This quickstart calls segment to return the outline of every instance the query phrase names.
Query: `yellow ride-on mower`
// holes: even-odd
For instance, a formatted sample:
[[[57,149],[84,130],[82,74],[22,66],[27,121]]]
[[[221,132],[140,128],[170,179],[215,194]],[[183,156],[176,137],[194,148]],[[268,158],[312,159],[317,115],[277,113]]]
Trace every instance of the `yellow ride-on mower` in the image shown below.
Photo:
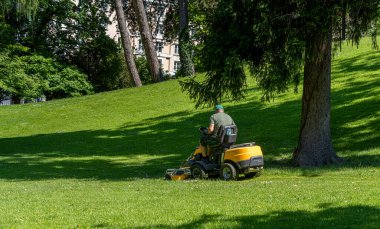
[[[193,154],[189,157],[180,170],[168,170],[166,175],[167,179],[174,178],[177,173],[184,174],[189,177],[190,176],[195,179],[215,178],[218,177],[225,180],[235,180],[243,175],[247,178],[251,178],[260,175],[264,164],[263,155],[260,146],[258,146],[253,142],[234,145],[237,135],[237,127],[233,125],[221,127],[218,137],[219,144],[213,148],[210,156],[205,158],[202,155],[200,148],[197,148]],[[207,133],[207,128],[201,127],[199,130],[203,133]]]

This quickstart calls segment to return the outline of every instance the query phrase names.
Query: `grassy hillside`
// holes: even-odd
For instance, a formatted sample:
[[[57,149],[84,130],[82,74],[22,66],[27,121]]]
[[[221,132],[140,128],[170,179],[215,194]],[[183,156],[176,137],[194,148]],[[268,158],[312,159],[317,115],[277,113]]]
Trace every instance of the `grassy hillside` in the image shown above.
[[[342,166],[313,169],[302,169],[289,167],[289,160],[297,141],[301,103],[301,95],[290,92],[279,96],[271,103],[260,102],[261,92],[250,79],[247,98],[238,102],[224,102],[226,112],[232,116],[239,127],[238,143],[254,141],[262,146],[265,156],[265,173],[259,178],[237,182],[207,181],[185,182],[167,182],[162,179],[166,168],[176,168],[193,150],[198,144],[199,134],[196,128],[206,125],[213,109],[207,108],[196,110],[186,94],[182,93],[176,80],[135,88],[43,103],[0,107],[0,227],[38,227],[142,227],[191,227],[230,228],[269,227],[352,227],[363,226],[367,228],[376,227],[380,221],[380,155],[380,52],[371,49],[369,40],[364,40],[360,47],[343,46],[343,50],[335,54],[332,79],[332,134],[335,151],[346,160]]]

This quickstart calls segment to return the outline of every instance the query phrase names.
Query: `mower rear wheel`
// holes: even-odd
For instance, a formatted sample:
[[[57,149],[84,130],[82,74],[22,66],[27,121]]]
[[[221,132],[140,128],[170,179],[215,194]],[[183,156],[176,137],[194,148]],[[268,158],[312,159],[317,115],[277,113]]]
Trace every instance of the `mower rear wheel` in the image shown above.
[[[194,164],[191,168],[191,174],[193,179],[205,179],[207,178],[207,174],[205,170],[202,166],[198,164]]]
[[[221,179],[228,181],[232,180],[236,180],[237,178],[237,172],[234,166],[233,165],[229,163],[226,163],[221,166],[221,173],[220,175]]]

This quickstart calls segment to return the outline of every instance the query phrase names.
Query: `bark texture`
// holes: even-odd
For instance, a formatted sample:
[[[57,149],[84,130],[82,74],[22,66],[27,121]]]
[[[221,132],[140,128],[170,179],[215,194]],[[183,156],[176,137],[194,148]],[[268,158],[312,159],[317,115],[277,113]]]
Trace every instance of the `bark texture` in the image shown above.
[[[180,60],[181,64],[180,73],[183,76],[189,76],[194,75],[195,72],[194,67],[191,56],[191,42],[189,34],[188,25],[188,0],[179,0],[179,16],[180,20],[179,27],[179,52]]]
[[[160,69],[160,65],[158,61],[157,55],[154,44],[153,43],[153,39],[150,27],[148,21],[145,9],[143,2],[143,0],[132,0],[132,4],[136,15],[140,33],[141,38],[144,48],[146,56],[153,82],[157,82],[161,81],[162,75]]]
[[[137,70],[136,64],[135,64],[133,52],[130,40],[130,38],[124,13],[123,8],[122,0],[114,0],[117,18],[123,47],[124,51],[124,54],[128,71],[129,73],[132,77],[134,81],[136,87],[141,87],[142,83]]]
[[[342,17],[342,21],[341,26],[342,26],[341,31],[341,40],[346,40],[346,27],[347,21],[346,23],[347,16],[346,18],[347,14],[347,8],[348,0],[344,0],[343,3]]]
[[[332,145],[330,129],[330,102],[331,80],[331,54],[332,36],[331,31],[318,31],[314,36],[309,38],[306,42],[304,73],[304,83],[302,101],[301,126],[299,137],[298,146],[293,155],[293,161],[295,165],[303,167],[310,167],[333,163],[340,161],[335,152]]]

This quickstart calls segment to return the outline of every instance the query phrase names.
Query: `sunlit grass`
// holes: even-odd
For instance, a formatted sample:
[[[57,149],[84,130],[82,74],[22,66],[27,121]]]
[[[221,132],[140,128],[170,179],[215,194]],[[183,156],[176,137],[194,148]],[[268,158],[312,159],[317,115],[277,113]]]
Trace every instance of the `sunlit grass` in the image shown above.
[[[177,80],[142,87],[103,93],[90,96],[34,104],[0,107],[0,228],[227,228],[358,228],[377,228],[380,221],[380,99],[380,52],[370,49],[370,40],[364,40],[359,48],[343,45],[343,51],[335,53],[333,65],[331,128],[335,150],[345,161],[342,165],[308,169],[290,167],[291,155],[297,143],[301,105],[301,93],[295,94],[291,90],[268,103],[260,102],[261,92],[252,78],[248,80],[249,87],[246,99],[238,102],[227,101],[223,104],[239,126],[238,143],[254,141],[263,148],[265,160],[265,170],[262,176],[254,179],[235,182],[225,182],[217,180],[174,182],[162,180],[166,168],[176,168],[185,160],[198,144],[199,134],[196,128],[207,125],[212,108],[196,109],[186,94],[182,93]]]

